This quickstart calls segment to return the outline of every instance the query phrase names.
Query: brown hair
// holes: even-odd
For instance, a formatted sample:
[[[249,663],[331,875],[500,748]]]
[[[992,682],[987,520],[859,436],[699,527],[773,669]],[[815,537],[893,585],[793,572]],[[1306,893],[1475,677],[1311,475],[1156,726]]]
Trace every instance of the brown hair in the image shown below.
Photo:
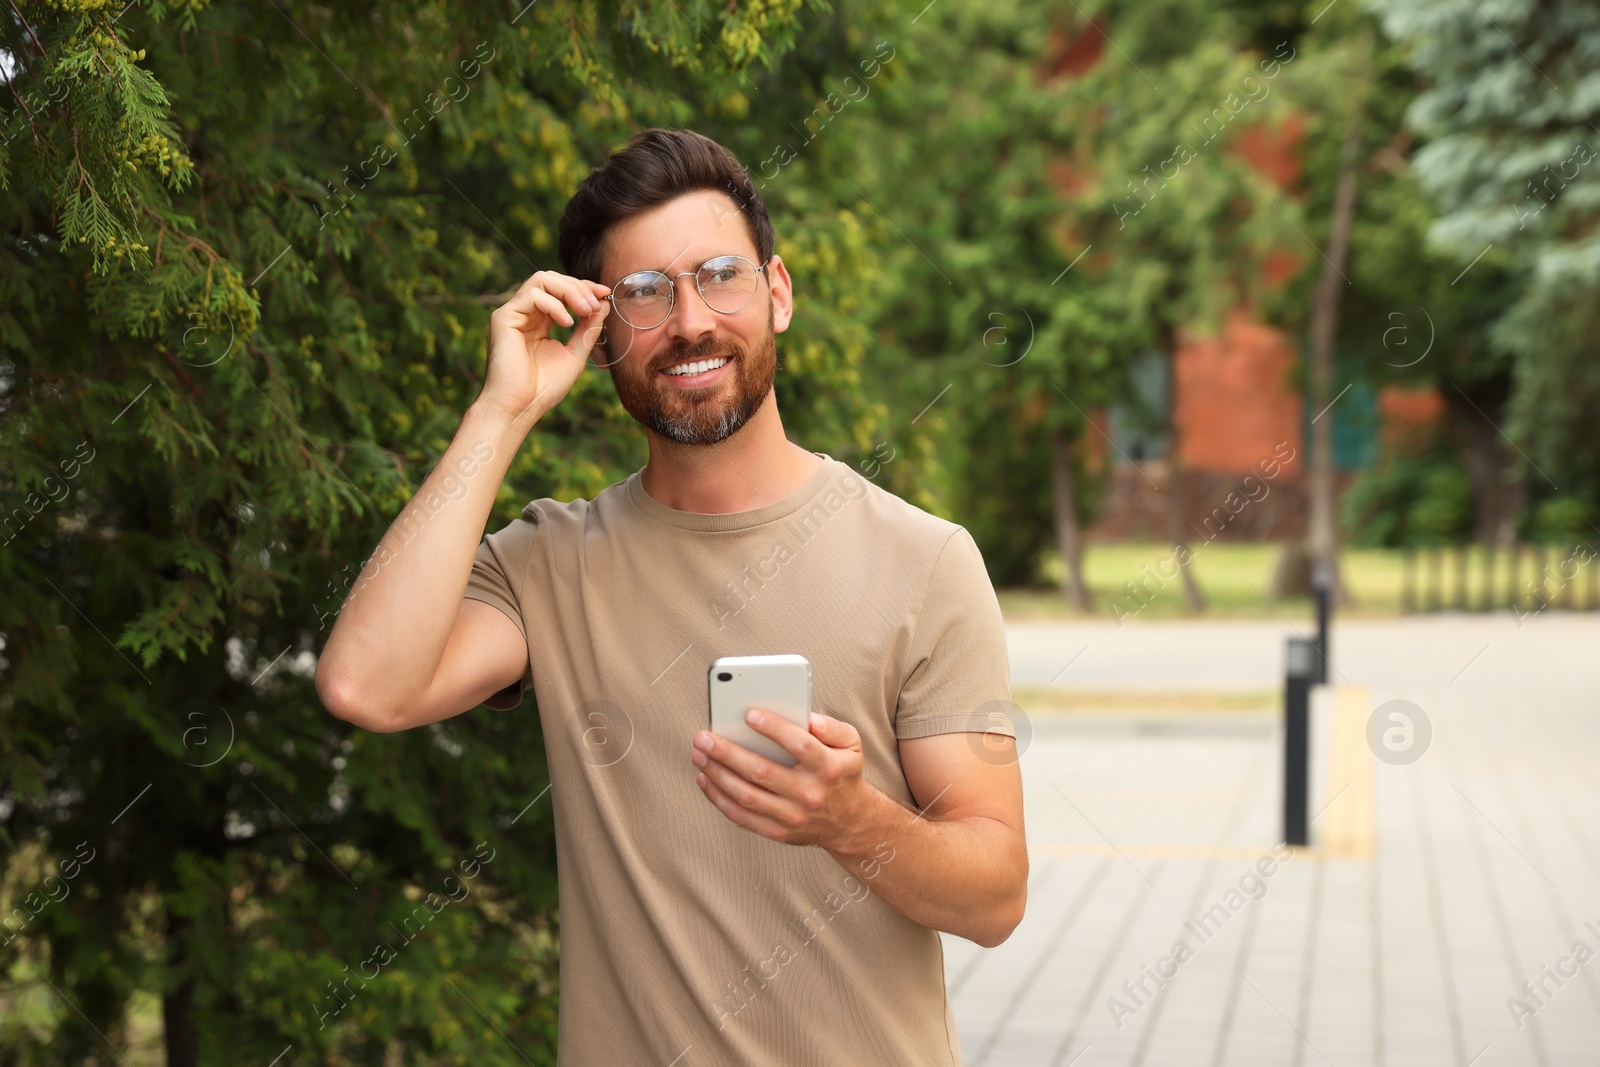
[[[593,169],[568,201],[558,226],[558,256],[563,272],[580,279],[599,281],[604,237],[612,225],[683,195],[705,189],[721,191],[736,201],[763,264],[773,254],[775,235],[768,212],[745,168],[729,150],[707,137],[687,129],[646,128],[634,134],[625,146],[611,153],[604,165]]]

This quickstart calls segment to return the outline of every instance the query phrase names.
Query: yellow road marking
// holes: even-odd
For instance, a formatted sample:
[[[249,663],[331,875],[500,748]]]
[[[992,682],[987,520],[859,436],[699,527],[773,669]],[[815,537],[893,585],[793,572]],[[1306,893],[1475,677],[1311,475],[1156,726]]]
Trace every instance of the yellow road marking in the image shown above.
[[[1229,846],[1162,844],[1145,845],[1125,844],[1114,847],[1103,843],[1053,843],[1029,843],[1028,850],[1031,855],[1086,857],[1116,856],[1170,859],[1255,859],[1271,853],[1272,844]]]
[[[1339,685],[1332,687],[1331,716],[1329,727],[1329,759],[1325,794],[1319,806],[1323,809],[1313,832],[1316,851],[1331,858],[1370,858],[1374,852],[1375,818],[1373,794],[1373,755],[1367,743],[1366,723],[1372,709],[1369,691],[1363,686]]]

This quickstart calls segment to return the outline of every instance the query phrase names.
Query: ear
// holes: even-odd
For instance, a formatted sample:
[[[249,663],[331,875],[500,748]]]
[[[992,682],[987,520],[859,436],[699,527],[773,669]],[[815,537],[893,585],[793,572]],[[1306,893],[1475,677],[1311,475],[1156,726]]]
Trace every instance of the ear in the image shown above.
[[[780,256],[775,253],[769,260],[767,273],[772,303],[773,330],[774,334],[785,332],[789,327],[793,314],[793,297],[792,280]]]

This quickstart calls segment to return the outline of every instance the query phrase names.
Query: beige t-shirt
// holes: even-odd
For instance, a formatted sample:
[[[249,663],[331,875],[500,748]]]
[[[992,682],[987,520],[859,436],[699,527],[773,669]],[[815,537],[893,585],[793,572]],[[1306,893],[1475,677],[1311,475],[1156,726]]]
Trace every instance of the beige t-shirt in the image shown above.
[[[691,737],[709,724],[707,666],[718,656],[799,653],[813,665],[813,709],[854,724],[862,736],[867,781],[907,807],[917,808],[902,771],[896,740],[944,733],[992,730],[1012,736],[1007,652],[1000,609],[975,542],[963,527],[923,512],[828,456],[805,484],[777,503],[734,514],[675,511],[645,493],[638,471],[586,501],[535,500],[508,526],[484,537],[465,595],[501,608],[527,636],[531,667],[522,680],[485,703],[498,710],[513,710],[529,684],[534,688],[548,755],[557,850],[561,932],[559,1062],[572,1067],[627,1065],[960,1065],[959,1046],[945,988],[939,934],[906,918],[870,890],[877,869],[847,870],[822,848],[777,843],[729,821],[696,786]],[[879,846],[879,861],[894,863],[894,843]]]

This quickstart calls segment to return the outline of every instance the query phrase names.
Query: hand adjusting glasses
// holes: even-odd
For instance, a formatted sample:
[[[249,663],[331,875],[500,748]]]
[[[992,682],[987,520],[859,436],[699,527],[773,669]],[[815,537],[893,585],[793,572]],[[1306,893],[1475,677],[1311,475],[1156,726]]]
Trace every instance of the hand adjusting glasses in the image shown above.
[[[637,329],[650,329],[666,321],[675,306],[676,278],[686,274],[694,276],[698,291],[708,306],[719,313],[735,314],[749,305],[758,287],[759,275],[765,270],[766,264],[758,266],[747,257],[727,254],[707,260],[694,271],[687,271],[674,276],[655,270],[638,271],[625,277],[615,285],[607,296],[624,322]]]

